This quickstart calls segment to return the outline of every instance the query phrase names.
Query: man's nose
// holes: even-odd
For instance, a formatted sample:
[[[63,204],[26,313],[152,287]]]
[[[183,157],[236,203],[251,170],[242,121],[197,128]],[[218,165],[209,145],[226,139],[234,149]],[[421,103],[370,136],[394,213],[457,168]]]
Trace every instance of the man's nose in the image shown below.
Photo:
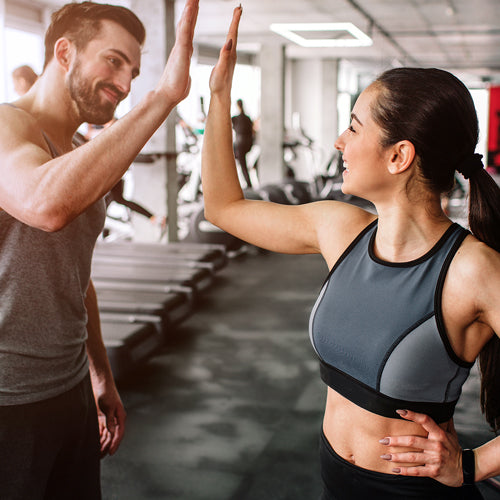
[[[118,75],[114,80],[114,84],[119,91],[123,94],[123,99],[129,94],[131,86],[132,76],[124,72]]]

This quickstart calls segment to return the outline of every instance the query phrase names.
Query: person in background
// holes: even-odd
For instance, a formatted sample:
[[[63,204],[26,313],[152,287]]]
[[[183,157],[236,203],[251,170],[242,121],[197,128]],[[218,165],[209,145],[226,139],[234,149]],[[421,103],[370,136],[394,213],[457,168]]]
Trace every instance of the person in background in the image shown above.
[[[116,453],[124,434],[126,414],[115,384],[101,334],[97,298],[90,276],[92,252],[105,220],[104,196],[118,182],[148,140],[190,89],[189,71],[198,0],[187,0],[178,25],[175,42],[159,82],[125,115],[91,141],[74,149],[73,137],[82,123],[104,124],[112,119],[118,104],[128,95],[133,80],[139,73],[145,30],[140,20],[127,8],[94,2],[68,3],[53,13],[45,38],[45,59],[43,72],[28,92],[14,102],[0,105],[0,294],[0,484],[1,500],[97,500],[101,498],[100,479],[100,456]]]
[[[244,178],[248,188],[252,187],[246,159],[246,155],[252,147],[254,140],[254,132],[253,123],[249,116],[245,114],[243,102],[240,98],[236,102],[239,112],[240,113],[232,117],[232,126],[235,132],[234,145],[234,151],[235,157],[239,164]]]
[[[32,86],[37,80],[38,76],[35,72],[30,66],[26,65],[22,65],[14,69],[12,73],[12,78],[13,82],[14,90],[18,96],[22,96],[27,93]]]
[[[470,500],[482,498],[474,482],[500,474],[500,436],[473,450],[462,450],[453,423],[454,408],[473,363],[480,358],[482,408],[489,425],[498,432],[500,427],[500,189],[484,168],[480,155],[474,153],[480,131],[472,97],[462,82],[448,72],[432,68],[396,68],[383,73],[361,93],[354,106],[350,125],[334,143],[344,157],[343,192],[367,199],[376,206],[376,215],[356,206],[337,201],[325,201],[293,206],[245,199],[237,177],[233,152],[230,114],[232,77],[236,61],[236,38],[242,8],[236,8],[226,42],[210,78],[211,98],[203,145],[202,175],[206,219],[225,231],[259,247],[282,253],[322,255],[330,270],[310,317],[310,337],[320,361],[320,375],[328,387],[320,444],[320,458],[324,500],[428,500]],[[469,231],[447,218],[441,207],[441,194],[450,190],[458,170],[470,183]]]

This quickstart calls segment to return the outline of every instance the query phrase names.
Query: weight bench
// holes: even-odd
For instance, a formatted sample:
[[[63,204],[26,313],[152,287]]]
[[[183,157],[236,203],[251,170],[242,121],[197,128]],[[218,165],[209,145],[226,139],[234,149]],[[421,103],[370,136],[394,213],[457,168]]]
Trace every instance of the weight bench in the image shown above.
[[[161,331],[163,335],[167,335],[169,328],[176,326],[192,314],[193,306],[192,295],[178,292],[161,292],[130,289],[116,290],[101,283],[95,286],[97,295],[99,308],[102,313],[110,313],[154,316],[160,319],[161,325]]]
[[[213,275],[208,269],[194,269],[183,266],[166,264],[153,265],[145,264],[137,264],[132,260],[118,263],[101,262],[97,259],[93,260],[91,276],[95,284],[97,282],[101,285],[105,282],[125,284],[121,289],[139,289],[151,291],[178,291],[191,289],[195,297],[213,284]]]
[[[122,315],[119,317],[108,316],[102,313],[101,318],[101,326],[103,339],[113,375],[117,379],[122,378],[140,364],[144,362],[156,352],[162,344],[163,340],[162,336],[159,331],[159,327],[157,319],[149,318],[153,321],[147,321],[147,317],[143,317],[141,322],[139,317],[135,317]]]
[[[104,256],[127,257],[134,257],[141,261],[146,259],[150,261],[161,263],[166,262],[171,262],[178,265],[185,261],[189,267],[210,268],[214,272],[218,271],[226,266],[228,261],[225,247],[221,245],[201,244],[182,242],[164,244],[125,242],[99,242],[96,246],[94,254],[94,258]]]

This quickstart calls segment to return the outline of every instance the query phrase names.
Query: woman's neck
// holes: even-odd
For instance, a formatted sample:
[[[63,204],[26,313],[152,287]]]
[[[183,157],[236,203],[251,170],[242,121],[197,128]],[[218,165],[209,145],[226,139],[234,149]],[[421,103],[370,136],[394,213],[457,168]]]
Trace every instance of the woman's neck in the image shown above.
[[[418,258],[428,252],[439,240],[451,223],[450,219],[442,211],[440,201],[436,200],[432,203],[423,203],[405,207],[395,206],[382,208],[378,213],[379,219],[374,248],[376,255],[381,259],[393,262],[407,262]]]

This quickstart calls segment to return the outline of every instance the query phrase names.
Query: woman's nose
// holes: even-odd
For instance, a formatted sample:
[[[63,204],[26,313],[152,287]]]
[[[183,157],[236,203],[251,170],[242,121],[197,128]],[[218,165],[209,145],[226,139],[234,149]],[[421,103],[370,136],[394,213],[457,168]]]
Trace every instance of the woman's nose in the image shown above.
[[[343,135],[342,133],[336,140],[334,144],[335,149],[336,149],[342,152],[343,151],[344,143],[342,139]]]

